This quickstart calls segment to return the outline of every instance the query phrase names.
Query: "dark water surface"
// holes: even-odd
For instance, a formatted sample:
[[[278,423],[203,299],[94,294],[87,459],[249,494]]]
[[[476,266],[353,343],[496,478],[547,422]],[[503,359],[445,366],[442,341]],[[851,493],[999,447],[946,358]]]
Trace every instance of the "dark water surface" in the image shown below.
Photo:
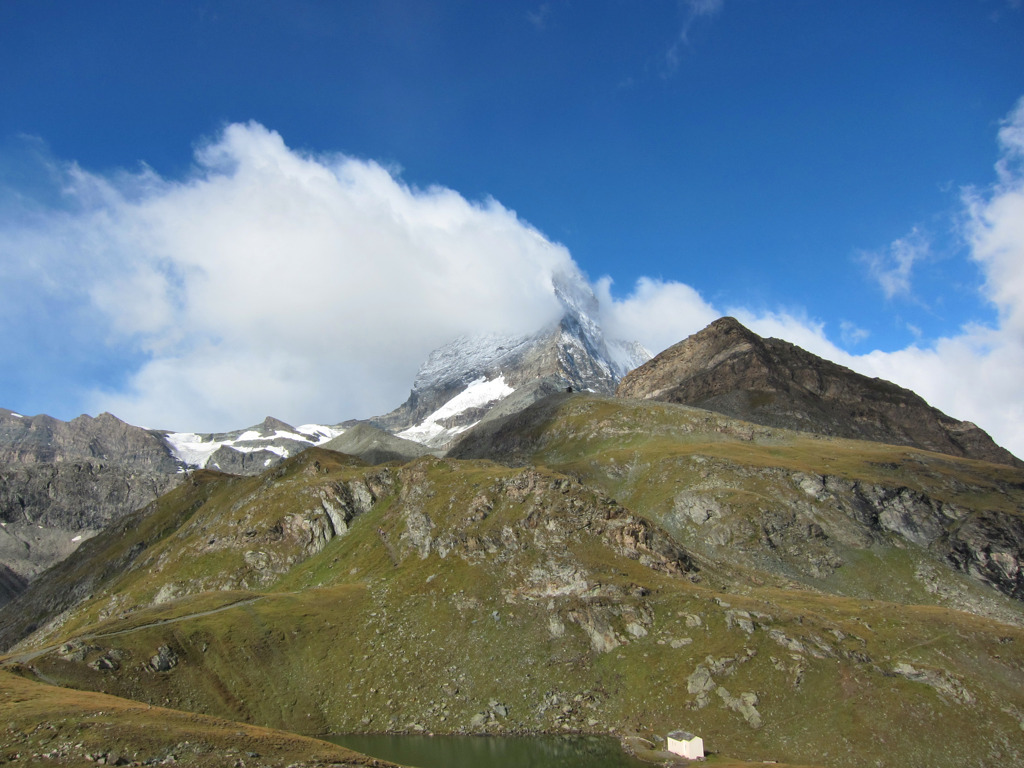
[[[650,768],[650,766],[625,753],[617,740],[609,737],[577,736],[515,736],[501,737],[479,736],[367,735],[336,735],[326,740],[370,756],[418,768]]]

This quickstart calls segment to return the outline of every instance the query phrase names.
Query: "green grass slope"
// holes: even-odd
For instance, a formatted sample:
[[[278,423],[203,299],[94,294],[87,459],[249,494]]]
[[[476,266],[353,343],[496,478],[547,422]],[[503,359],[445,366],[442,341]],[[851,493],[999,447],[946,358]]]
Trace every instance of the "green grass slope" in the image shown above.
[[[306,734],[352,731],[414,731],[474,733],[585,731],[652,738],[679,727],[698,733],[720,758],[836,766],[973,766],[1024,763],[1024,641],[1019,604],[943,560],[942,548],[971,515],[1017,515],[1015,470],[864,443],[817,439],[745,425],[691,409],[581,397],[555,399],[519,419],[517,430],[491,434],[489,452],[531,463],[517,468],[484,460],[423,458],[403,466],[369,467],[341,455],[312,448],[257,479],[207,475],[158,503],[132,526],[104,534],[54,581],[67,592],[77,574],[94,573],[89,590],[9,652],[6,663],[26,676],[131,700]],[[879,496],[879,489],[904,488],[918,495]],[[937,534],[928,515],[949,520]],[[888,504],[872,519],[872,498]]]
[[[361,766],[388,768],[389,763],[360,755],[332,744],[292,734],[201,715],[156,707],[101,694],[60,688],[34,682],[6,673],[0,673],[0,718],[4,724],[0,760],[5,764],[64,766],[166,764],[183,764],[200,768],[243,764],[252,768],[262,767],[321,768],[355,768]]]
[[[666,529],[677,542],[728,570],[767,573],[831,593],[912,603],[941,604],[1019,624],[1024,593],[1024,473],[1020,469],[896,446],[831,438],[752,425],[706,411],[672,404],[581,396],[561,396],[469,436],[449,454],[465,458],[489,458],[515,465],[543,464],[601,490]]]

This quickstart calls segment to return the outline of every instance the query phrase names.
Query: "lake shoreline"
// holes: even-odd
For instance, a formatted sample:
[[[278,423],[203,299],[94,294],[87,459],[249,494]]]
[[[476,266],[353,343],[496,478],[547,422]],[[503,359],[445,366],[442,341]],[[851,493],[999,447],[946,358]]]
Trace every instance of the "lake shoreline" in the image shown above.
[[[666,765],[666,759],[678,757],[647,750],[641,742],[646,740],[634,735],[611,734],[604,732],[580,732],[521,730],[496,733],[437,733],[426,731],[395,731],[330,734],[320,738],[370,756],[402,764],[422,765],[426,768],[436,765],[479,765],[481,752],[488,752],[488,765],[543,765],[544,760],[551,759],[551,765],[603,766],[607,768],[630,768],[655,764]],[[669,765],[685,765],[673,760]],[[528,754],[531,759],[523,760],[523,754]],[[444,760],[438,757],[443,752]]]

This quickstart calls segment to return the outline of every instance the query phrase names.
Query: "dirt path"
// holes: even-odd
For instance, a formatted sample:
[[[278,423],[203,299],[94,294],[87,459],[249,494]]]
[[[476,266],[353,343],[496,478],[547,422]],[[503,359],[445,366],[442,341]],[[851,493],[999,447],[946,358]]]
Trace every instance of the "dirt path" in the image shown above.
[[[266,596],[256,596],[212,609],[188,614],[168,619],[161,619],[120,630],[82,635],[72,639],[86,641],[123,635],[157,626],[161,626],[212,615],[254,603]],[[0,662],[3,667],[13,664],[27,664],[35,659],[60,647],[67,641],[21,653],[16,653],[8,656]]]

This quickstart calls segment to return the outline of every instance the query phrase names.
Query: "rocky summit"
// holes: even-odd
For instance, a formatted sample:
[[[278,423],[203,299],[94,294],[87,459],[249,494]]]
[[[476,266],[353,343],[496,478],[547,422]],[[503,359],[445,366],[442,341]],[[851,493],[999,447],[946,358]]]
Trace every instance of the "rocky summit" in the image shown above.
[[[1024,463],[997,444],[976,425],[947,416],[913,392],[881,379],[863,376],[780,339],[760,337],[729,316],[725,316],[629,373],[618,386],[617,396],[659,400],[701,407],[758,424],[840,437],[911,446],[952,455],[1019,466]]]

